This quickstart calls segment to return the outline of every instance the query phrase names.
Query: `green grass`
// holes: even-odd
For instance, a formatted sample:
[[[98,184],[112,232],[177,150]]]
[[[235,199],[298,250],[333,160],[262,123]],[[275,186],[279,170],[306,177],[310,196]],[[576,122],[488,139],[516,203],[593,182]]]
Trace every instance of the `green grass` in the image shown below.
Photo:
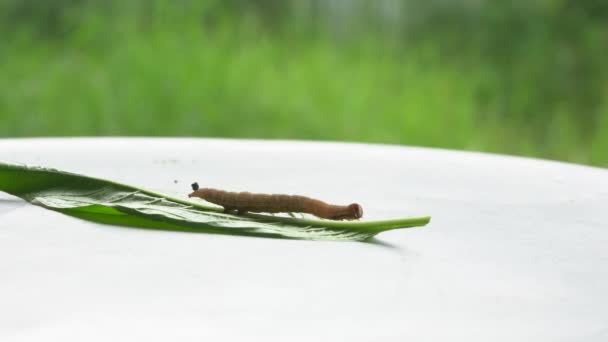
[[[543,99],[535,82],[546,77],[536,67],[544,63],[540,54],[518,59],[509,74],[511,88],[505,88],[504,74],[483,58],[468,60],[447,58],[434,41],[426,40],[405,48],[371,35],[344,43],[322,35],[290,34],[272,34],[260,29],[256,23],[230,21],[212,29],[204,29],[196,20],[169,20],[170,24],[158,21],[143,28],[127,14],[112,22],[91,13],[75,29],[60,39],[43,39],[25,29],[12,34],[0,44],[0,137],[94,135],[179,136],[312,139],[390,143],[486,151],[543,157],[604,166],[608,165],[608,100],[600,104],[597,117],[590,130],[579,118],[578,107]],[[600,91],[608,92],[608,84],[599,83]],[[546,82],[561,82],[549,78]]]

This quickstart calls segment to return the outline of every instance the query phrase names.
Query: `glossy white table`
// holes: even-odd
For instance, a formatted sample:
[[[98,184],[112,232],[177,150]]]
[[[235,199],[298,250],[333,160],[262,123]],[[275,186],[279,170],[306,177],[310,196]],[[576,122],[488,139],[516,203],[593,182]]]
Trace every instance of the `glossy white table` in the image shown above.
[[[185,197],[191,182],[231,190],[304,194],[339,203],[361,202],[367,220],[402,216],[433,215],[429,227],[390,231],[379,235],[377,243],[316,242],[145,230],[104,225],[81,220],[37,207],[0,193],[0,341],[385,341],[608,341],[608,170],[538,160],[439,150],[376,145],[299,142],[189,139],[29,139],[0,141],[0,161],[46,166],[122,182]]]

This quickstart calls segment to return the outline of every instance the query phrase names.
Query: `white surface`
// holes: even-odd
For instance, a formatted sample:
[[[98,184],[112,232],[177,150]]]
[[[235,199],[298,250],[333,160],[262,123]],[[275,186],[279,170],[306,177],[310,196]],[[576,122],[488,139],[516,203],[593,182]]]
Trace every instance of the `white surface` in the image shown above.
[[[363,205],[366,219],[430,214],[434,218],[428,227],[385,232],[377,237],[383,244],[299,241],[144,230],[95,224],[33,206],[1,193],[0,198],[0,341],[236,341],[608,341],[608,170],[527,159],[458,152],[373,145],[182,139],[40,139],[36,140],[0,140],[0,161],[53,167],[185,196],[193,180],[204,186],[260,192],[300,193],[343,204],[357,201]]]

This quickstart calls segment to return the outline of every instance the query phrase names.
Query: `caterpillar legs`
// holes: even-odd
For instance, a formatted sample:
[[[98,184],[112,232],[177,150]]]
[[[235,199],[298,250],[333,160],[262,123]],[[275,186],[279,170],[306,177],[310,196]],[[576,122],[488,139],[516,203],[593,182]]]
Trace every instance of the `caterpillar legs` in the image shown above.
[[[233,208],[228,207],[224,207],[224,213],[232,214],[233,212],[234,214],[235,210],[237,215],[242,215],[247,213],[247,211],[245,210],[241,210]]]

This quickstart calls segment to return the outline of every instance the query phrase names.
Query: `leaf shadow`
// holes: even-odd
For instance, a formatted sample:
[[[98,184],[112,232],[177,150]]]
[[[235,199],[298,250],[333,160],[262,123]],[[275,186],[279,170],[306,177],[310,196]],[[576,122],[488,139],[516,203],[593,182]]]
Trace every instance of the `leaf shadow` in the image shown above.
[[[380,247],[398,251],[402,251],[402,247],[398,245],[381,240],[375,237],[373,237],[369,239],[362,242]]]
[[[17,209],[27,204],[26,202],[20,199],[14,198],[0,198],[0,214],[7,213]]]

